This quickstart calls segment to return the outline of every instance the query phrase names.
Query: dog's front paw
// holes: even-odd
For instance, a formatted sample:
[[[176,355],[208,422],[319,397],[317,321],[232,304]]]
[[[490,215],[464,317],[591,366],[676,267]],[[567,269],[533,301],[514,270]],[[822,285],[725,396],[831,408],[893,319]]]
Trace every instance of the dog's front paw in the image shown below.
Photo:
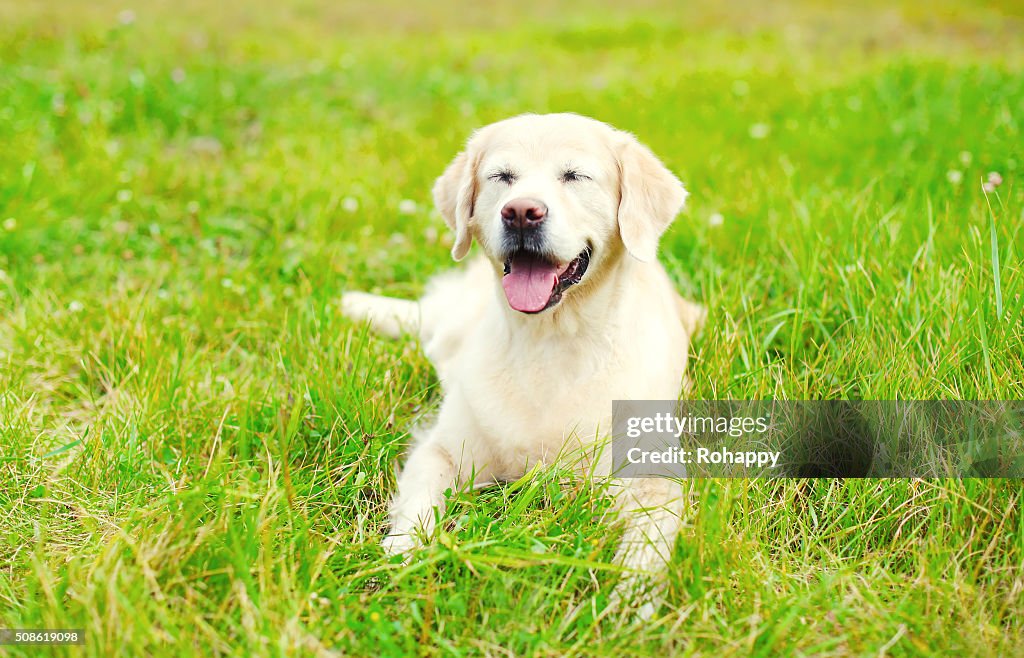
[[[664,602],[663,595],[663,586],[652,579],[634,574],[626,576],[615,588],[610,597],[606,612],[610,614],[620,613],[628,616],[637,621],[649,621],[655,614]]]
[[[403,563],[408,563],[411,557],[411,552],[419,545],[411,534],[389,534],[382,540],[381,545],[387,556],[392,557],[400,555],[404,557]]]

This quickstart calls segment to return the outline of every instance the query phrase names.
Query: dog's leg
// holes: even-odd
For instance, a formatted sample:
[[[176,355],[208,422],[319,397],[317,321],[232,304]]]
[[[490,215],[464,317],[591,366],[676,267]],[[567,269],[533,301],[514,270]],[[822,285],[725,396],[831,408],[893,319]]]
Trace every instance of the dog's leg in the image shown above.
[[[445,502],[444,495],[446,490],[457,484],[458,466],[449,451],[438,441],[428,438],[425,442],[417,446],[410,454],[399,477],[397,493],[392,503],[390,514],[390,529],[382,544],[386,551],[392,555],[406,553],[418,544],[417,530],[428,536],[435,526],[435,507],[439,515],[443,511]]]
[[[480,430],[472,420],[471,412],[463,406],[463,401],[457,391],[453,391],[443,402],[435,424],[422,437],[410,452],[398,479],[398,488],[391,507],[389,532],[382,545],[391,554],[406,553],[418,544],[419,533],[428,536],[434,529],[436,516],[443,512],[445,504],[445,490],[458,488],[471,479],[475,485],[494,481],[494,472],[486,465],[490,459],[479,441],[467,442],[464,437],[480,436]]]
[[[405,332],[414,333],[418,332],[420,324],[420,306],[418,302],[359,292],[346,292],[341,297],[341,310],[344,315],[356,321],[368,321],[376,332],[392,338],[398,338]]]
[[[612,606],[633,609],[639,618],[648,619],[656,611],[664,585],[667,565],[671,557],[680,528],[684,502],[680,483],[662,478],[619,480],[613,483],[616,505],[621,518],[625,521],[625,531],[614,561],[628,570],[612,595]]]

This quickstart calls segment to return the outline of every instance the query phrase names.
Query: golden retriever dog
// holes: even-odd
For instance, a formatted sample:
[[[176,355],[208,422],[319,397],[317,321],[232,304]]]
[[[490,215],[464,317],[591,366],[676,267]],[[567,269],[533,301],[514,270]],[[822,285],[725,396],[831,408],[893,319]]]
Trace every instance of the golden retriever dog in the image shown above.
[[[562,460],[594,475],[609,476],[610,459],[596,448],[611,430],[612,400],[677,399],[682,390],[690,340],[703,318],[703,308],[680,297],[657,256],[659,238],[683,206],[687,193],[678,179],[635,137],[595,120],[572,114],[521,115],[478,129],[432,188],[436,206],[454,234],[453,259],[464,259],[475,240],[482,253],[466,267],[436,278],[418,303],[355,292],[343,295],[342,313],[392,337],[414,332],[438,374],[442,391],[440,407],[430,426],[417,429],[415,442],[399,477],[384,545],[390,553],[407,553],[434,529],[435,509],[444,508],[446,490],[518,479],[535,465]],[[658,580],[648,577],[664,569],[679,531],[682,500],[680,483],[665,479],[619,479],[610,488],[626,524],[617,559],[628,574],[615,593],[615,605],[636,605],[641,614],[650,615]]]

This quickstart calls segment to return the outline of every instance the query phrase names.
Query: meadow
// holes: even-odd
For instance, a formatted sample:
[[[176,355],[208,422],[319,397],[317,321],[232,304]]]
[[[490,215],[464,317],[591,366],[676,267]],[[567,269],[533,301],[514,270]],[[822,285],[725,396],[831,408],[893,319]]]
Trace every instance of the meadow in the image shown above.
[[[425,655],[1024,655],[1024,521],[1021,482],[1013,480],[693,480],[664,605],[650,622],[603,612],[618,573],[610,563],[617,537],[601,521],[608,505],[595,486],[546,468],[505,486],[455,494],[435,541],[409,566],[385,559],[378,545],[410,421],[437,401],[437,382],[415,340],[387,342],[339,316],[339,294],[351,288],[414,297],[432,275],[451,266],[447,228],[431,206],[430,186],[475,127],[521,112],[573,111],[607,121],[646,142],[688,186],[691,200],[662,242],[661,256],[682,293],[708,306],[706,328],[692,347],[693,396],[711,399],[1018,399],[1024,396],[1024,148],[1024,14],[1013,0],[843,3],[586,2],[479,5],[257,0],[245,3],[0,0],[0,628],[84,628],[85,647],[3,647],[4,655],[282,656]]]

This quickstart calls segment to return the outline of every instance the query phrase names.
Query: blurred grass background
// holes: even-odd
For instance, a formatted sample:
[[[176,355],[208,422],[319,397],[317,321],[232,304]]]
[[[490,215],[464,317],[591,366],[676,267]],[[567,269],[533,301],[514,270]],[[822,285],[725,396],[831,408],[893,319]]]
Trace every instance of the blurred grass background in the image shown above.
[[[415,344],[383,342],[339,317],[335,301],[346,287],[413,297],[431,275],[449,266],[446,228],[430,207],[429,186],[475,127],[523,111],[577,111],[635,133],[679,174],[693,196],[663,243],[663,258],[683,293],[709,306],[709,324],[694,348],[695,395],[711,398],[1019,398],[1024,392],[1024,310],[1020,259],[1024,22],[1020,2],[833,3],[517,3],[513,5],[290,2],[0,2],[0,523],[0,625],[87,628],[91,655],[274,655],[395,653],[529,654],[798,653],[992,654],[1021,652],[1023,523],[1018,482],[695,482],[692,507],[673,567],[669,606],[648,626],[597,617],[615,574],[605,566],[616,537],[599,523],[602,503],[584,483],[565,490],[548,471],[506,488],[457,498],[440,541],[410,568],[384,564],[376,545],[410,417],[435,400],[431,370]]]

